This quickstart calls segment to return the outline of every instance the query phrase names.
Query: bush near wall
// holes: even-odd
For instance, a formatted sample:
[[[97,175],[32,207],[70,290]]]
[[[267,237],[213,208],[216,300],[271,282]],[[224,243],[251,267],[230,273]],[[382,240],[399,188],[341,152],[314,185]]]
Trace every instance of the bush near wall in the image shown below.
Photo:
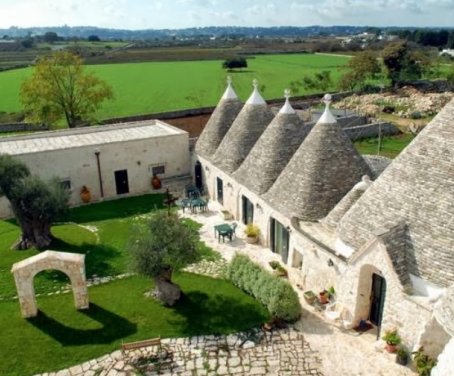
[[[289,322],[295,321],[300,317],[301,311],[300,303],[296,293],[288,282],[269,273],[253,262],[247,256],[241,255],[236,255],[232,260],[228,269],[228,276],[232,283],[261,302],[269,311],[272,316]]]

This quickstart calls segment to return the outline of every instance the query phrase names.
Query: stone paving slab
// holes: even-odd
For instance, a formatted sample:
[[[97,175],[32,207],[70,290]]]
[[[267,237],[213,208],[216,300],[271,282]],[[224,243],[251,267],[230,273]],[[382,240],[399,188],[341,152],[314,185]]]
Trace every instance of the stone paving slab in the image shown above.
[[[305,341],[302,333],[293,328],[289,328],[270,332],[263,332],[259,329],[225,336],[201,336],[184,338],[162,339],[162,350],[148,347],[123,353],[119,350],[107,355],[64,370],[42,374],[36,376],[76,376],[97,375],[101,376],[164,375],[172,376],[245,375],[262,375],[323,376],[320,370],[321,360],[318,353],[311,349],[310,345]]]

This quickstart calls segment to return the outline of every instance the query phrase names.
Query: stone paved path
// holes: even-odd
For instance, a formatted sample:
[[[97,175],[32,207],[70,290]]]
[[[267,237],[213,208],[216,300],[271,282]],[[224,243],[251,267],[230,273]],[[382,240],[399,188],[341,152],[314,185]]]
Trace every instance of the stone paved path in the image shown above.
[[[302,333],[294,329],[290,328],[275,331],[265,334],[259,330],[227,336],[203,336],[187,338],[167,339],[162,340],[164,350],[160,354],[157,348],[145,348],[138,350],[125,352],[117,351],[110,354],[61,371],[42,374],[41,376],[125,376],[142,374],[147,375],[188,376],[259,375],[306,376],[322,376],[320,370],[320,359],[317,352],[313,351],[310,346],[304,339]],[[170,357],[165,358],[164,351],[168,351],[173,359],[169,361]],[[161,359],[157,361],[157,354],[163,355]]]

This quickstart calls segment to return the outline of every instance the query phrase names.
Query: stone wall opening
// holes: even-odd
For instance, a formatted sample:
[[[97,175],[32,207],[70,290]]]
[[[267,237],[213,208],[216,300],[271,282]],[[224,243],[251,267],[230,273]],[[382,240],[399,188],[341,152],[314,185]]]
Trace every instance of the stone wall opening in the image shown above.
[[[374,323],[380,327],[384,304],[386,289],[386,282],[381,273],[374,265],[365,265],[361,268],[359,277],[354,317],[354,321],[358,322],[361,320],[368,320],[373,319]],[[371,315],[376,316],[372,318]]]
[[[88,293],[86,283],[84,259],[86,255],[52,251],[46,251],[26,259],[14,264],[11,271],[14,275],[22,317],[27,318],[36,316],[38,312],[34,288],[34,277],[39,273],[45,270],[57,270],[67,275],[71,283],[73,291],[75,304],[76,309],[87,309],[89,306]]]

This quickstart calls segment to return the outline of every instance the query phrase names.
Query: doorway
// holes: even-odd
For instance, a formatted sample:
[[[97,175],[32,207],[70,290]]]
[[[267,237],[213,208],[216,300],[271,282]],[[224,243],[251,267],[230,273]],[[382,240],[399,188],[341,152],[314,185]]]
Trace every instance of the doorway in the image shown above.
[[[372,277],[372,283],[370,299],[370,305],[369,318],[370,322],[377,326],[379,328],[378,332],[380,332],[380,327],[382,322],[384,303],[386,291],[386,283],[385,279],[381,276],[373,272]]]
[[[115,175],[116,191],[117,194],[124,194],[129,193],[129,189],[128,176],[127,170],[119,170],[114,172]]]
[[[197,188],[198,188],[200,192],[203,192],[203,185],[202,170],[202,166],[200,162],[201,161],[197,161],[195,165],[195,169],[194,173],[195,179],[195,184]]]
[[[252,203],[249,199],[244,196],[242,196],[242,219],[243,223],[247,225],[253,223],[254,215],[254,207]]]
[[[278,221],[271,217],[271,222],[270,226],[271,226],[270,232],[271,236],[271,248],[274,253],[280,254],[283,261],[286,264],[288,260],[289,246],[289,231]]]
[[[217,200],[222,206],[223,204],[223,181],[218,176],[217,178]]]

